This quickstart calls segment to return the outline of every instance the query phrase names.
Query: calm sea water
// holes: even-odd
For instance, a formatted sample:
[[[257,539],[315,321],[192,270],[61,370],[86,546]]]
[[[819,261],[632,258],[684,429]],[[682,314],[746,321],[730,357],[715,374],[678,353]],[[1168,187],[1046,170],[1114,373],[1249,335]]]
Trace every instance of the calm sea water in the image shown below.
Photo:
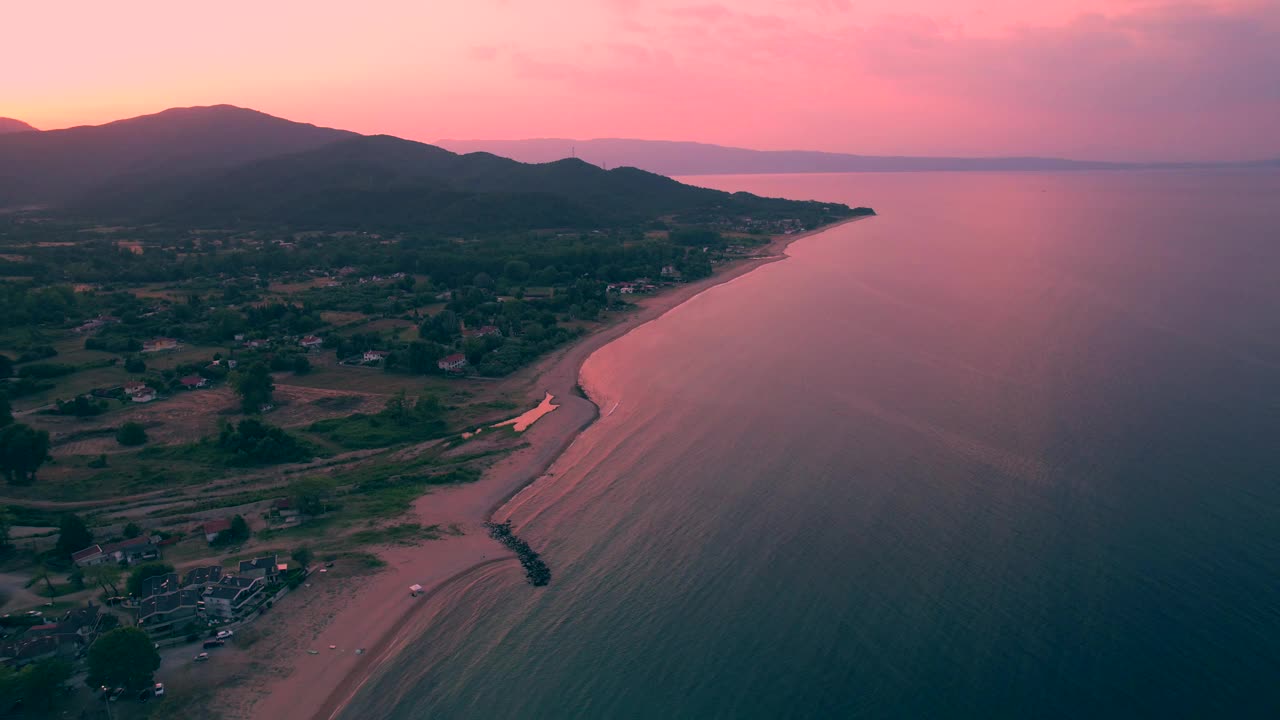
[[[709,292],[596,354],[583,377],[609,414],[580,438],[558,471],[508,510],[520,533],[542,551],[556,574],[550,588],[531,589],[516,566],[485,569],[441,597],[442,616],[355,700],[347,718],[597,717],[602,718],[807,717],[1210,718],[1280,715],[1280,174],[932,174],[715,177],[689,180],[725,189],[872,205],[882,214],[793,244],[792,256]]]

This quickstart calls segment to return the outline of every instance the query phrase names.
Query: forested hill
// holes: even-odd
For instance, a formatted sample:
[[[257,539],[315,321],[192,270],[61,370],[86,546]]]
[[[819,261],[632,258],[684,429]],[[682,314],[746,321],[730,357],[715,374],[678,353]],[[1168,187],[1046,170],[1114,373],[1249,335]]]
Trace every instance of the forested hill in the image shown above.
[[[856,212],[839,204],[766,199],[744,193],[733,194],[686,185],[662,176],[632,168],[602,169],[579,160],[568,159],[544,164],[525,164],[486,153],[456,154],[437,147],[388,136],[356,136],[302,152],[262,159],[219,173],[157,183],[125,183],[84,198],[78,207],[94,214],[181,225],[278,224],[289,226],[394,230],[427,230],[455,233],[562,227],[579,228],[633,224],[666,216],[678,216],[694,220],[712,217],[751,216],[760,219],[790,217],[814,226]]]

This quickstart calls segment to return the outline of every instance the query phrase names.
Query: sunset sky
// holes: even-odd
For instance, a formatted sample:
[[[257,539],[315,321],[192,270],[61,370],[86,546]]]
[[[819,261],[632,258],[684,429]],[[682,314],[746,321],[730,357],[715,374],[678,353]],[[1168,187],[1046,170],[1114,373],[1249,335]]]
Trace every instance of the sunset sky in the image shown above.
[[[539,0],[299,1],[196,3],[126,0],[120,2],[6,3],[0,58],[0,113],[46,129],[103,122],[178,106],[230,103],[301,121],[429,141],[442,138],[611,137],[693,140],[766,149],[813,149],[874,154],[1049,155],[1097,159],[1253,159],[1280,155],[1280,1],[1077,0]]]

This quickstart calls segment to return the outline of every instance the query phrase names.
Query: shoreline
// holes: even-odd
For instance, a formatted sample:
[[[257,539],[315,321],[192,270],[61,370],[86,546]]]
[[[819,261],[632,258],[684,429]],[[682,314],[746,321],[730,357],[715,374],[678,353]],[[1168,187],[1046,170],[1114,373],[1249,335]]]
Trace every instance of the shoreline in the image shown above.
[[[342,712],[354,696],[399,649],[411,626],[425,627],[433,617],[431,601],[465,578],[499,563],[510,563],[513,572],[520,572],[519,560],[489,538],[482,525],[548,472],[559,457],[599,418],[600,410],[579,385],[580,372],[587,359],[598,350],[708,290],[734,280],[762,266],[787,258],[785,250],[794,242],[869,216],[856,216],[801,233],[776,237],[757,255],[734,261],[709,277],[634,301],[639,307],[510,377],[509,382],[553,395],[558,407],[523,432],[526,445],[493,464],[477,482],[423,495],[413,502],[412,519],[422,524],[460,525],[466,534],[410,547],[394,547],[379,551],[388,566],[368,578],[360,592],[347,595],[344,603],[331,590],[326,596],[343,604],[312,607],[319,593],[312,590],[292,627],[278,628],[286,637],[273,644],[272,660],[285,664],[253,687],[246,687],[238,705],[241,717],[269,717],[287,720],[331,720]],[[301,650],[307,645],[338,647],[337,652],[313,657]],[[404,589],[415,582],[426,589],[422,597],[409,598]],[[306,625],[320,626],[306,639]],[[277,609],[276,616],[288,612],[288,606]],[[360,647],[360,655],[348,652]]]

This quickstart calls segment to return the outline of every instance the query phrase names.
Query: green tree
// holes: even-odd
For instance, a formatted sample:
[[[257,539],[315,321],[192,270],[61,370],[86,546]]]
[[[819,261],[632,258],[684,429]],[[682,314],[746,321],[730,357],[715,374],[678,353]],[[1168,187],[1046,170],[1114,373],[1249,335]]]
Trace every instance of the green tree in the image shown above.
[[[292,371],[297,375],[303,375],[309,373],[312,368],[311,364],[307,357],[299,354],[294,356],[292,362]]]
[[[125,361],[124,367],[127,372],[132,373],[142,373],[146,371],[146,363],[140,356],[130,356]]]
[[[6,395],[0,393],[0,428],[6,427],[14,422],[10,401]]]
[[[159,667],[160,657],[147,633],[136,627],[120,627],[105,633],[94,642],[88,653],[88,683],[92,686],[124,687],[131,692],[152,686],[154,672]]]
[[[123,529],[123,535],[128,539],[138,538],[141,535],[142,531],[141,527],[134,522],[128,522]]]
[[[225,540],[225,544],[231,544],[243,542],[249,538],[251,533],[249,526],[243,517],[237,514],[233,518],[230,525],[230,528],[219,536],[219,541]]]
[[[326,477],[315,477],[297,481],[290,486],[289,493],[298,511],[303,514],[313,516],[323,514],[327,509],[327,501],[334,488],[333,482]]]
[[[8,510],[7,506],[0,506],[0,554],[12,548],[10,534],[14,519],[12,513]]]
[[[109,587],[111,596],[119,596],[120,593],[114,581],[118,576],[119,570],[118,566],[107,564],[90,566],[84,569],[84,576],[86,580],[99,586],[106,593]]]
[[[528,263],[520,260],[513,260],[506,263],[504,270],[504,276],[510,281],[514,283],[524,282],[529,276],[530,267]]]
[[[119,444],[126,446],[138,446],[146,443],[148,439],[145,429],[140,423],[130,421],[125,423],[117,430],[116,439]]]
[[[14,423],[0,429],[0,469],[10,484],[29,484],[35,481],[37,469],[49,458],[50,437],[47,431],[34,429],[27,425],[19,423]]]
[[[142,592],[144,583],[151,578],[165,575],[174,572],[174,566],[161,562],[150,562],[137,566],[130,575],[127,582],[127,590],[129,594],[137,596]]]
[[[92,534],[79,516],[72,513],[67,513],[60,519],[60,532],[56,547],[59,554],[68,556],[89,546],[93,540]]]
[[[13,373],[13,363],[12,359],[5,355],[0,354],[0,379],[12,377]]]
[[[255,414],[259,412],[261,407],[271,402],[274,389],[274,383],[268,366],[262,363],[255,363],[243,371],[233,374],[231,381],[234,388],[241,398],[242,411],[247,414]]]
[[[47,711],[56,699],[63,695],[63,687],[72,675],[73,669],[70,663],[56,658],[48,658],[28,665],[20,670],[14,670],[6,666],[0,669],[0,699],[0,711],[8,710],[9,701],[17,701],[30,710]]]
[[[291,556],[304,570],[308,567],[314,556],[312,551],[307,547],[303,546],[294,550]]]

